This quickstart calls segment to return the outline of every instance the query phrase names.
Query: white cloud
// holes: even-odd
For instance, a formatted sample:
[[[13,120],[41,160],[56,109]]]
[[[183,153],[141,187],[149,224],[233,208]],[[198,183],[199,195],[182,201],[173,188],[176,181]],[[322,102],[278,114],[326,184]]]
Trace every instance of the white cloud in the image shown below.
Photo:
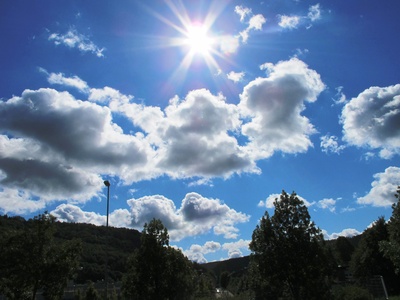
[[[380,207],[391,206],[396,200],[394,195],[400,182],[400,168],[392,166],[387,168],[383,173],[378,173],[374,175],[374,180],[371,185],[372,187],[370,191],[364,196],[357,199],[357,203],[361,204],[365,204]]]
[[[263,25],[266,21],[265,17],[263,15],[259,14],[252,16],[249,21],[249,24],[248,29],[250,30],[252,29],[257,30],[261,30]]]
[[[220,49],[222,53],[227,54],[231,54],[236,52],[240,45],[240,41],[238,36],[232,36],[226,35],[221,37],[220,38]]]
[[[305,63],[295,57],[287,61],[282,61],[275,65],[269,64],[264,64],[262,68],[268,68],[269,73],[269,77],[265,78],[257,78],[248,84],[240,96],[239,108],[243,116],[251,118],[249,122],[245,123],[242,127],[242,133],[249,138],[250,142],[247,146],[253,155],[258,158],[266,158],[271,156],[276,151],[281,151],[287,153],[294,153],[305,152],[312,145],[309,136],[317,132],[314,127],[306,117],[301,114],[304,109],[304,102],[314,102],[325,87],[316,71],[309,69]]]
[[[343,145],[339,145],[338,140],[339,139],[335,136],[333,136],[325,135],[320,138],[321,141],[320,146],[322,150],[322,152],[329,153],[333,153],[338,154],[345,149],[345,146]]]
[[[250,31],[254,30],[258,30],[258,31],[262,30],[262,27],[266,20],[261,14],[257,14],[259,15],[255,15],[250,18],[248,27],[244,30],[239,33],[240,37],[241,36],[243,43],[247,43],[247,39],[248,41]]]
[[[204,255],[218,251],[221,249],[221,244],[217,242],[211,241],[207,241],[203,246],[196,244],[191,245],[191,246],[188,250],[184,250],[183,252],[189,259],[198,263],[207,263],[207,260]]]
[[[67,33],[63,34],[55,33],[50,34],[48,39],[58,45],[62,44],[70,48],[76,48],[82,52],[90,52],[94,54],[98,57],[103,57],[104,48],[100,48],[97,46],[86,36],[77,32],[76,29],[70,29]]]
[[[69,77],[65,77],[65,75],[61,73],[51,73],[49,74],[48,75],[48,82],[51,84],[57,84],[75,88],[82,92],[87,92],[88,90],[88,86],[86,82],[81,79],[77,76]]]
[[[400,122],[398,122],[400,115],[400,84],[386,87],[372,87],[359,94],[356,98],[352,98],[344,107],[342,111],[341,120],[343,124],[344,139],[348,144],[360,147],[367,147],[381,150],[380,154],[382,158],[390,158],[394,155],[400,153]]]
[[[279,26],[286,29],[295,29],[299,25],[301,16],[292,16],[282,15],[278,17],[280,18],[280,22],[279,20]]]
[[[43,201],[87,201],[93,197],[98,198],[102,185],[101,174],[112,174],[124,184],[165,175],[175,178],[191,178],[192,182],[212,184],[211,179],[215,177],[227,178],[235,174],[260,172],[256,165],[256,160],[271,156],[276,151],[294,153],[306,150],[311,144],[308,137],[314,130],[308,119],[300,115],[304,101],[314,101],[323,86],[318,74],[298,59],[269,65],[270,77],[255,80],[245,88],[239,105],[227,103],[222,95],[213,95],[206,89],[190,91],[184,99],[172,98],[165,109],[136,103],[133,96],[125,95],[110,87],[94,89],[89,87],[86,82],[77,77],[67,77],[60,73],[46,73],[51,82],[75,87],[85,91],[89,101],[76,100],[69,92],[59,92],[53,89],[26,90],[19,96],[0,102],[0,131],[8,133],[0,136],[0,170],[4,176],[0,180],[3,187],[21,190]],[[115,114],[123,115],[134,124],[132,132],[126,133],[112,120]],[[231,237],[237,236],[237,231],[230,223],[212,228],[216,233]]]
[[[240,240],[233,242],[228,243],[224,243],[221,248],[228,251],[228,256],[229,258],[233,258],[242,257],[243,255],[241,250],[245,250],[248,251],[249,249],[249,243],[251,242],[250,240],[246,240],[240,239]]]
[[[251,31],[254,30],[258,31],[262,30],[262,26],[266,21],[265,17],[261,14],[253,15],[251,9],[241,6],[236,6],[235,8],[235,12],[240,16],[240,20],[242,23],[246,23],[245,20],[247,17],[251,17],[247,23],[248,24],[247,28],[240,32],[239,35],[234,38],[237,39],[239,38],[237,37],[241,37],[243,43],[247,43],[248,38]],[[234,53],[232,52],[227,52],[230,53]],[[229,49],[231,48],[233,47],[229,47]],[[226,53],[225,51],[222,52]],[[239,43],[239,41],[236,42]],[[223,45],[223,43],[220,44]]]
[[[50,213],[57,218],[58,221],[63,222],[86,223],[93,224],[98,226],[102,226],[106,225],[106,216],[103,216],[97,213],[91,212],[85,212],[79,207],[75,205],[69,204],[61,204],[52,211]]]
[[[307,15],[290,15],[292,16],[284,15],[278,15],[279,21],[278,25],[283,28],[286,29],[290,29],[290,30],[299,28],[300,25],[304,25],[307,24],[306,27],[308,29],[312,27],[312,23],[313,23],[322,18],[322,11],[320,5],[321,4],[316,4],[309,7]]]
[[[13,213],[13,214],[22,215],[38,211],[45,208],[45,202],[41,200],[34,200],[34,197],[27,192],[22,190],[6,188],[0,188],[0,212],[4,214]]]
[[[221,176],[228,177],[235,173],[239,173],[243,171],[252,172],[259,172],[254,163],[235,138],[228,132],[237,130],[241,123],[236,105],[226,103],[222,96],[215,96],[205,89],[190,92],[183,101],[176,98],[172,99],[169,105],[165,110],[166,117],[157,124],[156,131],[150,134],[152,139],[161,141],[157,146],[159,147],[158,154],[157,166],[163,170],[172,177],[188,177],[197,176],[206,177]]]
[[[122,178],[128,182],[143,176],[143,168],[147,163],[147,158],[152,151],[150,145],[139,137],[123,134],[122,129],[112,122],[112,117],[109,109],[89,102],[76,100],[71,94],[50,89],[41,89],[36,91],[25,90],[20,98],[16,96],[0,103],[0,131],[12,134],[12,136],[0,135],[0,168],[6,176],[0,182],[5,187],[25,190],[44,200],[63,200],[86,201],[93,197],[97,197],[102,183],[100,173],[118,174]]]
[[[323,209],[327,209],[332,212],[335,212],[336,208],[335,206],[336,204],[336,200],[332,199],[325,199],[318,201],[317,206]]]
[[[243,22],[246,16],[250,14],[251,14],[251,9],[246,7],[240,6],[235,6],[235,11],[240,17],[240,21]]]
[[[244,72],[236,72],[232,71],[227,74],[227,78],[231,80],[236,83],[237,82],[241,81],[243,78],[245,74]]]
[[[356,236],[362,234],[358,230],[350,228],[347,228],[338,233],[327,234],[329,233],[325,230],[322,230],[323,234],[325,239],[328,240],[336,239],[341,236],[344,237],[351,237]]]
[[[274,203],[277,198],[278,200],[279,201],[281,194],[272,194],[268,196],[265,201],[260,201],[257,206],[263,208],[271,209],[275,208]],[[314,202],[311,203],[309,202],[304,198],[298,195],[297,194],[298,199],[304,202],[305,206],[309,207],[315,204]]]
[[[130,209],[119,209],[111,212],[109,226],[134,228],[138,230],[142,229],[145,223],[149,223],[153,218],[160,219],[168,230],[171,240],[178,241],[186,237],[204,234],[213,229],[215,235],[222,235],[226,238],[238,238],[238,230],[235,226],[235,224],[248,222],[250,216],[236,211],[217,199],[206,198],[196,193],[188,193],[182,201],[181,207],[177,209],[173,201],[161,195],[146,196],[136,199],[127,200]],[[105,225],[105,216],[92,212],[85,212],[79,206],[72,204],[61,204],[56,209],[51,212],[59,221],[66,222],[76,222],[91,223],[97,225]],[[220,246],[218,243],[208,242],[198,252],[205,254],[219,250]],[[195,252],[192,248],[190,252]]]
[[[236,238],[238,235],[238,231],[234,224],[247,222],[250,219],[248,215],[238,212],[230,208],[217,199],[206,198],[196,193],[188,193],[182,201],[181,206],[178,210],[173,201],[160,195],[147,196],[137,199],[132,199],[127,201],[130,208],[132,222],[129,226],[138,229],[143,227],[144,223],[148,222],[153,218],[160,219],[168,229],[172,240],[180,240],[185,237],[203,234],[212,229],[216,235],[222,235],[226,238]]]
[[[317,20],[321,19],[321,13],[320,4],[315,4],[317,5],[310,6],[309,9],[308,15],[307,15],[310,20],[311,21],[313,22]]]
[[[343,92],[343,88],[344,87],[340,86],[335,89],[337,93],[336,94],[334,99],[333,99],[335,104],[343,104],[347,102],[346,97],[344,93]]]

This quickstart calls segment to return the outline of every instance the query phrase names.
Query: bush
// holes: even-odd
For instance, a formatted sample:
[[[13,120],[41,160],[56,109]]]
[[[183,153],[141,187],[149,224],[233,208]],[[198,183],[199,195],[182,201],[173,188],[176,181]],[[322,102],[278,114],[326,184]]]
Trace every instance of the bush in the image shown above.
[[[365,289],[355,285],[350,285],[346,286],[339,286],[334,288],[333,291],[333,299],[336,300],[373,300],[373,296]]]

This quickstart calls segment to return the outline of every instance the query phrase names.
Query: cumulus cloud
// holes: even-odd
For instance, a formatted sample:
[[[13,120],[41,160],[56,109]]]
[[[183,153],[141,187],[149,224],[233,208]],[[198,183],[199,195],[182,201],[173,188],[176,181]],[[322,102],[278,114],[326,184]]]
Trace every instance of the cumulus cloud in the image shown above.
[[[237,82],[241,81],[242,80],[244,76],[244,72],[236,72],[232,71],[227,74],[227,78],[231,80],[236,83]]]
[[[258,170],[246,151],[239,145],[237,140],[228,132],[237,130],[241,123],[236,105],[225,103],[225,99],[220,96],[214,96],[207,90],[202,89],[190,92],[183,101],[176,98],[172,99],[169,105],[165,110],[166,118],[159,123],[156,134],[160,141],[158,153],[158,167],[163,169],[170,177],[184,177],[199,176],[204,177],[221,176],[228,177],[233,173],[245,170],[249,172],[258,172]]]
[[[85,212],[79,207],[75,205],[71,204],[62,204],[57,206],[54,210],[50,212],[53,216],[57,218],[58,221],[63,222],[84,223],[93,224],[99,226],[106,224],[106,217],[94,212]]]
[[[148,154],[152,151],[150,146],[140,137],[122,134],[122,129],[112,122],[110,109],[89,102],[76,100],[72,95],[66,92],[58,92],[52,89],[41,89],[36,91],[30,90],[25,90],[20,97],[16,96],[6,101],[0,102],[0,131],[8,135],[0,135],[0,168],[5,176],[1,180],[1,184],[6,187],[26,190],[45,200],[70,199],[85,201],[98,195],[99,189],[103,184],[99,174],[104,172],[117,174],[127,181],[133,180],[139,176],[141,166],[146,165]],[[135,165],[139,168],[135,172],[129,171]]]
[[[280,27],[288,29],[296,29],[300,22],[300,17],[298,16],[292,16],[282,15],[278,17],[280,18],[280,19],[279,23],[278,23]]]
[[[382,150],[380,154],[382,158],[389,158],[396,154],[400,154],[400,84],[386,87],[372,87],[359,94],[356,98],[352,98],[343,108],[341,118],[343,125],[344,138],[348,144],[360,147],[365,147]]]
[[[256,157],[261,158],[265,158],[269,157],[276,151],[281,151],[287,153],[295,153],[304,152],[312,145],[309,136],[317,132],[314,127],[310,122],[308,118],[302,115],[305,102],[314,102],[325,87],[316,71],[309,69],[305,63],[295,57],[287,61],[283,61],[276,64],[264,64],[262,68],[266,68],[269,74],[268,78],[257,78],[244,87],[244,91],[240,96],[239,108],[243,116],[250,118],[250,121],[246,123],[242,126],[242,133],[249,138],[250,142],[248,146]]]
[[[281,194],[271,194],[265,199],[267,200],[262,200],[258,203],[258,207],[270,209],[272,209],[275,207],[274,204],[275,200],[277,200],[279,201]],[[309,207],[315,204],[314,202],[311,203],[302,197],[298,195],[297,194],[298,199],[304,202],[304,204],[308,207]]]
[[[94,54],[98,57],[103,57],[104,48],[100,48],[96,45],[86,36],[82,34],[78,33],[76,29],[70,29],[67,33],[63,34],[55,33],[50,34],[48,38],[50,41],[54,41],[57,46],[61,44],[70,48],[76,48],[82,52],[89,52]]]
[[[336,204],[336,200],[332,199],[324,199],[317,202],[317,206],[323,209],[327,209],[332,212],[335,212],[336,208],[335,206]]]
[[[189,249],[188,250],[184,250],[183,253],[192,261],[199,263],[206,263],[208,262],[204,255],[215,252],[221,249],[221,244],[217,242],[211,241],[207,241],[204,245],[200,245],[196,244],[191,245]]]
[[[256,161],[270,156],[277,151],[288,153],[304,152],[312,145],[308,136],[316,131],[307,118],[301,115],[305,101],[313,102],[324,87],[317,73],[296,58],[276,64],[265,64],[269,77],[256,79],[245,87],[239,105],[227,103],[222,94],[215,95],[204,89],[191,91],[182,99],[174,97],[164,109],[135,102],[133,96],[125,95],[110,87],[90,88],[86,82],[77,77],[67,77],[61,73],[48,73],[43,69],[52,83],[78,88],[87,96],[87,100],[79,100],[67,92],[59,92],[53,89],[25,90],[22,94],[0,102],[0,168],[2,175],[0,181],[3,187],[26,191],[30,195],[46,201],[54,200],[85,201],[99,196],[102,185],[102,174],[111,174],[124,184],[166,175],[172,178],[189,178],[198,183],[210,184],[213,177],[228,178],[234,174],[249,173],[260,174]],[[112,120],[117,114],[132,122],[132,131],[127,133]],[[229,225],[213,228],[216,233],[236,235],[235,228]]]
[[[397,200],[394,196],[397,190],[400,180],[400,168],[392,166],[387,168],[384,172],[378,173],[373,176],[375,180],[371,184],[372,188],[366,195],[357,199],[357,203],[381,207],[391,206]]]
[[[221,248],[228,251],[228,256],[229,258],[233,258],[242,257],[243,255],[242,250],[244,250],[248,251],[249,249],[249,243],[251,242],[250,240],[246,240],[240,239],[240,240],[233,242],[228,243],[224,243]]]
[[[355,229],[349,228],[347,228],[338,233],[334,233],[330,234],[325,230],[322,230],[323,235],[325,240],[331,240],[336,239],[339,237],[346,237],[348,238],[359,235],[363,232],[361,232]]]
[[[204,234],[213,229],[215,235],[221,235],[229,239],[238,237],[238,230],[235,226],[235,224],[248,222],[250,216],[236,211],[217,199],[206,198],[196,193],[188,193],[182,201],[180,209],[176,207],[173,201],[161,195],[146,196],[136,199],[126,200],[130,209],[120,209],[113,211],[110,215],[110,225],[116,227],[127,227],[141,230],[145,223],[149,223],[153,218],[160,219],[168,230],[171,240],[178,241],[186,237]],[[51,212],[59,221],[66,222],[77,222],[90,223],[98,225],[105,225],[105,216],[92,212],[85,212],[79,206],[72,204],[61,204],[56,209]],[[206,251],[215,251],[219,249],[218,245],[214,243],[207,243],[202,249],[202,253],[209,253]]]
[[[42,200],[38,200],[34,197],[27,191],[9,188],[0,188],[0,213],[5,214],[12,213],[20,215],[32,213],[45,208],[45,202]]]
[[[266,20],[263,15],[259,14],[252,16],[249,21],[248,26],[245,30],[242,31],[238,34],[241,36],[243,43],[246,43],[248,40],[250,31],[254,30],[258,31],[262,30],[262,27]]]
[[[338,140],[339,139],[335,136],[325,135],[320,138],[321,142],[320,145],[322,152],[329,153],[340,154],[340,152],[346,147],[343,145],[339,145]]]
[[[142,228],[144,224],[154,218],[160,219],[168,229],[172,240],[180,240],[185,237],[203,234],[211,230],[218,235],[222,235],[226,238],[236,238],[238,235],[238,230],[234,224],[247,222],[250,219],[248,215],[238,212],[224,204],[220,200],[207,198],[195,193],[188,193],[182,201],[180,209],[176,208],[173,201],[161,195],[147,196],[136,199],[131,199],[127,201],[130,208],[132,223],[129,225],[134,228]]]

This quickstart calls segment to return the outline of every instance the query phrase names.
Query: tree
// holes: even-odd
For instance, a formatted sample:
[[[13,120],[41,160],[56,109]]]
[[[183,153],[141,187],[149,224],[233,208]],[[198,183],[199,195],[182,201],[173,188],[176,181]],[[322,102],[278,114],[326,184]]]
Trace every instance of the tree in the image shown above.
[[[225,271],[220,274],[220,284],[221,288],[225,290],[228,287],[230,279],[229,273],[226,271]]]
[[[362,284],[366,283],[373,276],[378,275],[383,276],[389,291],[394,292],[398,284],[398,279],[395,275],[395,270],[392,262],[387,258],[383,254],[380,250],[380,243],[383,241],[387,241],[389,236],[387,225],[384,218],[380,217],[373,225],[373,226],[367,229],[363,232],[362,237],[352,257],[351,263],[350,267],[354,277]]]
[[[382,241],[380,244],[380,248],[383,253],[385,257],[389,258],[391,260],[395,267],[396,274],[400,274],[400,186],[398,186],[395,196],[397,199],[397,203],[392,204],[392,215],[388,223],[388,228],[389,237],[388,241]]]
[[[73,241],[59,245],[54,242],[54,228],[55,218],[46,212],[35,217],[28,222],[28,226],[24,229],[6,237],[1,242],[1,246],[2,259],[0,262],[0,292],[6,295],[10,299],[34,299],[39,288],[43,288],[45,298],[50,299],[59,299],[63,294],[68,278],[70,278],[77,268],[81,248],[79,242]]]
[[[153,219],[149,224],[145,224],[141,237],[141,245],[133,254],[128,261],[129,269],[123,280],[123,290],[126,297],[130,299],[156,300],[169,299],[189,299],[194,289],[194,270],[190,261],[179,251],[169,246],[169,237],[168,232],[160,220]]]
[[[336,240],[335,244],[335,248],[338,262],[339,264],[347,266],[351,260],[351,257],[354,251],[354,247],[350,242],[348,238],[341,236],[339,236]]]
[[[271,218],[267,211],[254,231],[250,245],[251,255],[250,270],[256,295],[256,299],[276,299],[282,297],[286,297],[290,299],[325,299],[329,289],[326,279],[330,269],[323,238],[320,229],[312,222],[306,206],[297,196],[294,192],[290,195],[283,191],[279,199],[274,200],[275,212]]]

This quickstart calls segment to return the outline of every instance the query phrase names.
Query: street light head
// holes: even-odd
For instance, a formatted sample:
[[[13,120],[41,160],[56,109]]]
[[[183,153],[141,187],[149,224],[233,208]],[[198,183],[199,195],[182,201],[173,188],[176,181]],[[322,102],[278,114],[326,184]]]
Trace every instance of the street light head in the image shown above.
[[[107,180],[105,180],[104,183],[105,186],[110,187],[110,182]]]

